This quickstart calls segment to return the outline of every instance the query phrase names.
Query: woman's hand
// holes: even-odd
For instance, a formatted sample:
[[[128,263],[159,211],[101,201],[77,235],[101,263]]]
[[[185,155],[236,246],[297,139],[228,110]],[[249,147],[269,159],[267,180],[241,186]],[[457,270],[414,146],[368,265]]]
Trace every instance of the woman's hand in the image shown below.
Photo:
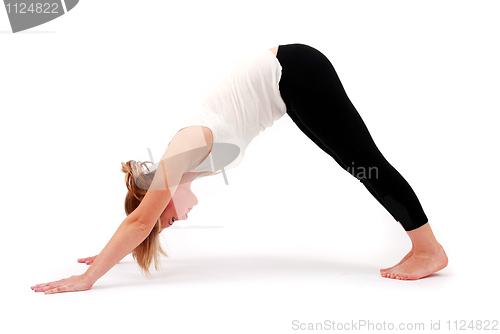
[[[83,275],[77,275],[64,279],[48,283],[40,284],[31,287],[32,290],[36,292],[44,292],[45,294],[49,294],[65,292],[72,292],[90,290],[94,284]]]
[[[91,265],[97,257],[97,254],[96,256],[83,258],[78,259],[79,264],[80,263],[84,263],[88,265]]]

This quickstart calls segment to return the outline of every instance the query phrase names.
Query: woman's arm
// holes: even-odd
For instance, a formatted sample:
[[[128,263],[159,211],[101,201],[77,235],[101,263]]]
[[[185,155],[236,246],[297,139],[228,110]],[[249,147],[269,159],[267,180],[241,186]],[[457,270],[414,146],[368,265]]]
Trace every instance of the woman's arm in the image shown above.
[[[91,288],[95,282],[135,248],[148,236],[157,220],[171,199],[184,173],[193,169],[203,161],[209,153],[207,141],[200,142],[197,130],[194,126],[193,129],[181,131],[174,137],[161,160],[150,187],[139,206],[123,221],[111,239],[84,274],[59,281],[36,285],[32,289],[36,292],[54,293],[87,290]]]
[[[156,190],[148,190],[142,202],[121,224],[110,240],[91,265],[84,274],[53,282],[42,284],[32,287],[35,292],[43,292],[47,294],[88,290],[93,286],[95,282],[112,268],[117,263],[127,255],[145,239],[149,234],[154,226],[156,220],[167,205],[176,189],[179,182],[182,176],[182,170],[186,166],[174,166],[165,161],[161,161],[157,172],[153,180]]]

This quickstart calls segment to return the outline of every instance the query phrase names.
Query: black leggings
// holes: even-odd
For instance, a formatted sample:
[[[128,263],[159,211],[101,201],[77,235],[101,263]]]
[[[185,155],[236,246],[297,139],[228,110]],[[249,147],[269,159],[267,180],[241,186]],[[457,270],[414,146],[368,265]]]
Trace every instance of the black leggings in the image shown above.
[[[282,67],[282,76],[278,86],[287,109],[287,113],[304,134],[317,144],[321,149],[327,153],[345,170],[358,179],[394,218],[399,221],[406,231],[411,231],[427,223],[427,218],[416,195],[406,180],[383,156],[374,142],[365,124],[347,95],[334,68],[328,59],[319,51],[309,46],[301,44],[279,45],[277,57]]]

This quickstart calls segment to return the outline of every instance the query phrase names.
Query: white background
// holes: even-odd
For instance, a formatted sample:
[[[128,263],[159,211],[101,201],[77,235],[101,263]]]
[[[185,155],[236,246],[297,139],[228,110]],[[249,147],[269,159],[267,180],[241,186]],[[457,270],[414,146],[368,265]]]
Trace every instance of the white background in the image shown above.
[[[499,6],[497,1],[129,1],[82,1],[65,16],[23,32],[12,34],[6,12],[0,8],[1,213],[2,297],[1,331],[11,333],[105,333],[134,333],[154,330],[158,333],[293,333],[292,320],[303,323],[367,321],[393,323],[440,323],[443,332],[449,320],[498,320],[498,228],[498,124],[500,79]],[[322,51],[334,65],[349,96],[360,113],[385,157],[402,173],[418,195],[437,237],[451,259],[447,269],[424,280],[402,282],[379,277],[378,269],[396,264],[411,247],[404,231],[361,184],[312,143],[286,115],[252,142],[240,167],[228,171],[229,187],[220,175],[196,181],[192,186],[200,201],[188,219],[162,233],[170,257],[162,260],[163,270],[146,279],[130,256],[125,258],[87,292],[50,295],[32,293],[29,286],[85,272],[86,266],[75,262],[78,257],[97,255],[125,217],[123,203],[126,191],[120,161],[148,160],[148,146],[156,157],[162,156],[176,116],[190,111],[225,74],[253,53],[286,43],[306,43]]]

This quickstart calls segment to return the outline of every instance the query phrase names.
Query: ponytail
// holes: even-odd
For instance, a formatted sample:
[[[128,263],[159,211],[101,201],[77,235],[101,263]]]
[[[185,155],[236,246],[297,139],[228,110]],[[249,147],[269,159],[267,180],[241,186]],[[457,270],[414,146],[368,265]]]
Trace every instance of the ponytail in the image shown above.
[[[122,172],[125,173],[125,181],[128,191],[126,196],[124,205],[127,216],[133,212],[139,205],[146,194],[147,190],[150,186],[156,171],[150,172],[146,164],[148,162],[139,162],[132,160],[125,163],[122,162]],[[153,262],[156,270],[159,270],[160,265],[159,258],[160,254],[168,256],[162,248],[160,241],[160,233],[162,229],[161,219],[159,217],[152,230],[146,239],[132,251],[133,258],[137,261],[144,274],[149,275],[149,268]],[[149,173],[144,173],[143,165]]]

